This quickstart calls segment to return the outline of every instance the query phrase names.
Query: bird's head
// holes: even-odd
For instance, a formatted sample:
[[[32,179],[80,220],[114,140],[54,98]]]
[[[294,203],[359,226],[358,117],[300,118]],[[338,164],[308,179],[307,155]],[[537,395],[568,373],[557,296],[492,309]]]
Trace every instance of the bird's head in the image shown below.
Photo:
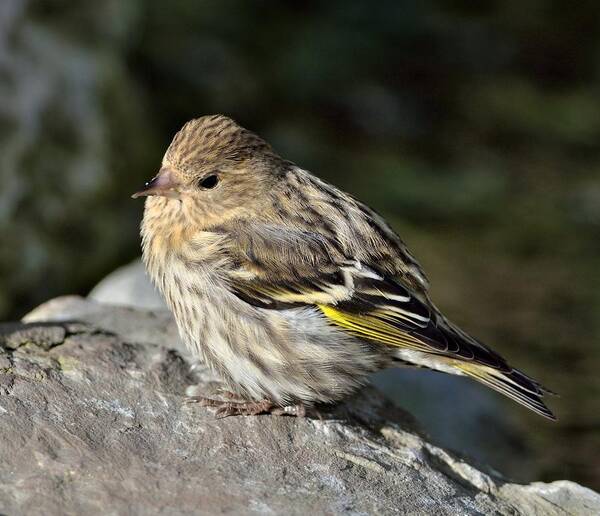
[[[252,132],[243,128],[231,119],[220,114],[191,120],[177,133],[165,154],[160,172],[132,197],[148,196],[147,209],[157,211],[176,208],[195,218],[197,223],[216,223],[250,207],[256,208],[266,197],[281,173],[285,170],[285,163],[266,142]]]

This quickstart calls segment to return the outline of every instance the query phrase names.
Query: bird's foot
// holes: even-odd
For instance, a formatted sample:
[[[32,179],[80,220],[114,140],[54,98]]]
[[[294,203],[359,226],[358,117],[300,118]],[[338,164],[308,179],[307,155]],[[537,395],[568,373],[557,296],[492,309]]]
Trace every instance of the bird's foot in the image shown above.
[[[306,416],[306,408],[301,404],[282,407],[276,405],[271,401],[266,399],[259,401],[233,401],[219,400],[197,396],[191,396],[185,399],[187,403],[197,403],[203,406],[217,409],[215,415],[217,419],[238,415],[251,416],[262,414],[283,415],[302,417]],[[224,392],[222,395],[229,398],[239,398],[239,396],[230,392]]]

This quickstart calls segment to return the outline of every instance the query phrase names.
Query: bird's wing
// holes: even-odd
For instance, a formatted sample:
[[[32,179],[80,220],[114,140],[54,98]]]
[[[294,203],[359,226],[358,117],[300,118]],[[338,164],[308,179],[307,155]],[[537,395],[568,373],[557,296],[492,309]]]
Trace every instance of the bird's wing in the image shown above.
[[[321,234],[270,226],[262,226],[251,231],[236,233],[236,243],[231,249],[233,267],[227,278],[231,291],[246,302],[263,309],[282,309],[303,306],[313,306],[319,309],[331,324],[359,338],[404,350],[415,351],[480,381],[547,417],[554,417],[540,399],[544,391],[542,386],[519,371],[510,367],[502,357],[451,324],[423,297],[415,294],[402,280],[379,270],[376,264],[369,264],[341,255]]]
[[[292,230],[271,226],[256,226],[250,231],[236,233],[236,244],[230,252],[235,266],[227,278],[232,291],[249,303],[264,308],[278,309],[306,305],[318,307],[330,322],[357,336],[388,345],[452,356],[464,360],[476,360],[494,367],[504,367],[502,359],[485,348],[478,350],[447,335],[442,320],[433,307],[416,295],[402,281],[379,270],[375,264],[368,264],[339,254],[322,235],[306,231]]]

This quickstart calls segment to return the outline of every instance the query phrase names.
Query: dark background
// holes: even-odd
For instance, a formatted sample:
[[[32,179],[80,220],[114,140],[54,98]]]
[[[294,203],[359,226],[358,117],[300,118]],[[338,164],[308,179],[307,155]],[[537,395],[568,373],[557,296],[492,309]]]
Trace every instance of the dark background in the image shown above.
[[[263,136],[284,156],[353,193],[383,213],[406,240],[429,273],[434,301],[454,320],[562,395],[549,401],[561,419],[554,425],[503,401],[498,405],[502,421],[509,422],[516,452],[508,472],[524,480],[569,478],[600,489],[600,345],[600,88],[600,4],[596,1],[405,1],[353,2],[345,0],[281,2],[152,0],[38,1],[2,0],[0,12],[0,318],[16,318],[53,295],[86,292],[109,271],[139,255],[138,226],[143,205],[128,196],[155,173],[171,137],[187,119],[205,114],[226,113]],[[480,421],[482,443],[496,423]],[[437,422],[438,433],[453,424],[451,415]],[[472,400],[456,397],[456,409]]]

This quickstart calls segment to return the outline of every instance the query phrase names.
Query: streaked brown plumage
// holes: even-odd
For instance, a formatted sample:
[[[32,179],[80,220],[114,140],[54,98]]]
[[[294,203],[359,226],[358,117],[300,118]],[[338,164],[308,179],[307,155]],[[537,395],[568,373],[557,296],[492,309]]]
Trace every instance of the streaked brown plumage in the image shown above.
[[[265,141],[225,116],[215,115],[192,120],[175,136],[163,159],[161,172],[139,195],[148,195],[142,226],[143,256],[148,270],[174,314],[182,337],[192,352],[219,373],[229,389],[247,401],[206,403],[221,406],[221,414],[254,413],[272,408],[341,400],[364,383],[369,373],[385,367],[406,364],[469,376],[499,391],[547,418],[554,417],[541,400],[545,390],[540,384],[507,364],[503,358],[447,321],[429,300],[427,278],[407,247],[379,215],[349,195],[279,157]]]

